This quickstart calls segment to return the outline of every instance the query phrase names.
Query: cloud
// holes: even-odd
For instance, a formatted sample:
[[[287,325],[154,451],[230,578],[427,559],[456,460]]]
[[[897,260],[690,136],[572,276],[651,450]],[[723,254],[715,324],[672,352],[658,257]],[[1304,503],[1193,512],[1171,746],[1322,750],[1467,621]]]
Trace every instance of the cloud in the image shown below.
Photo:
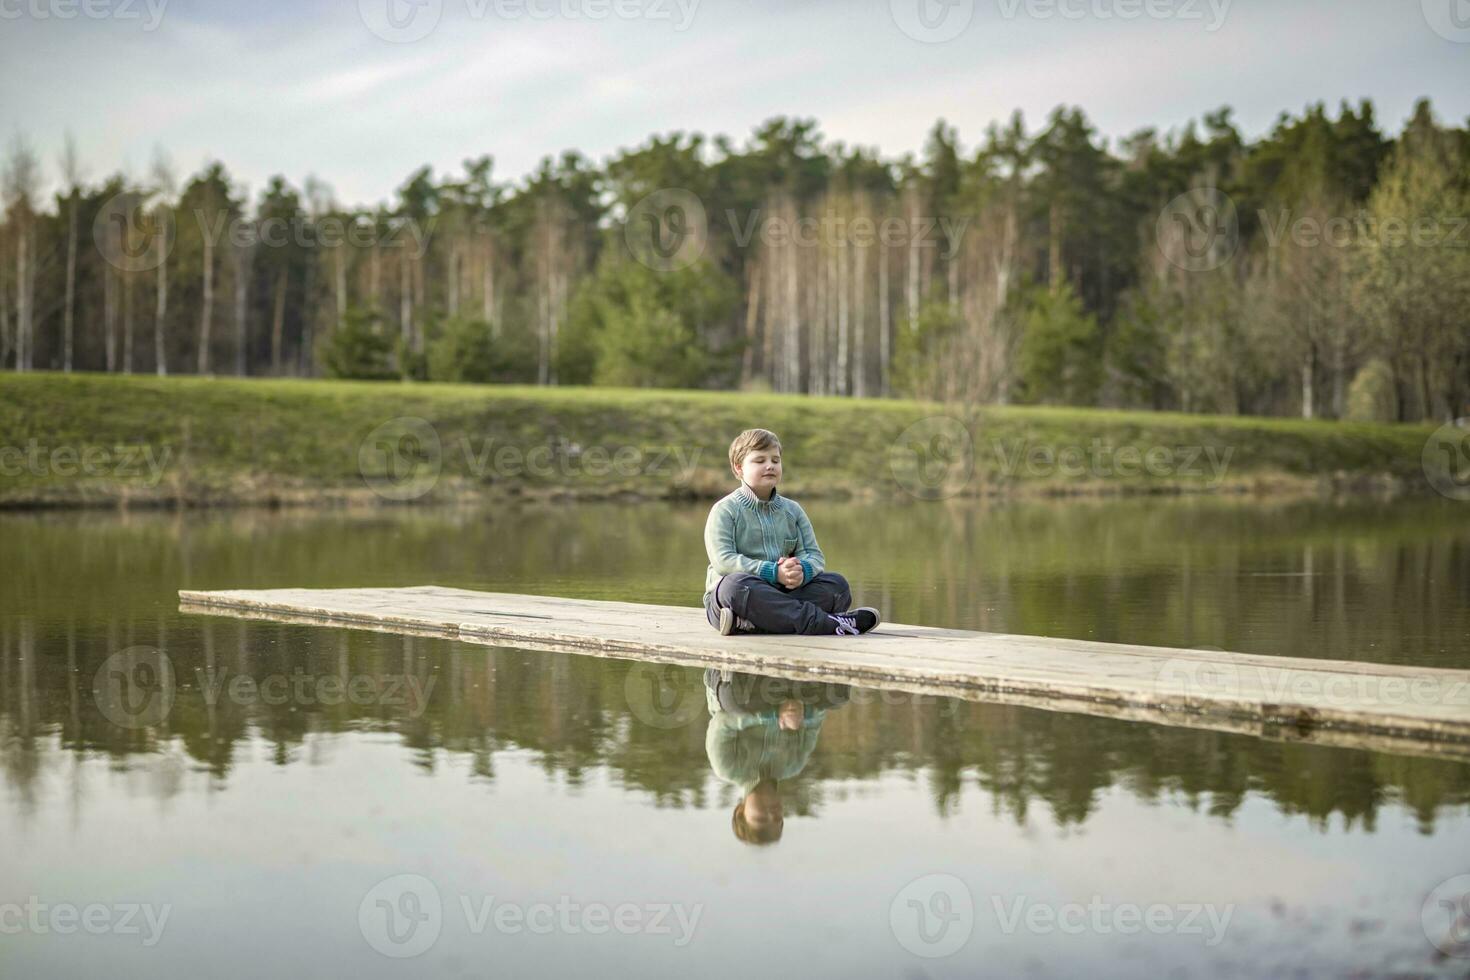
[[[1355,5],[1351,17],[1329,0],[1233,1],[1221,30],[1179,21],[1045,18],[1003,15],[999,0],[979,0],[974,20],[960,36],[944,44],[920,44],[897,29],[885,0],[789,4],[700,2],[687,32],[655,20],[499,18],[491,5],[476,19],[465,0],[444,0],[444,16],[435,32],[413,44],[392,44],[370,34],[354,3],[185,7],[177,0],[154,33],[116,22],[7,21],[0,37],[0,85],[9,92],[0,126],[28,133],[49,160],[72,129],[92,174],[113,173],[124,160],[145,162],[160,143],[187,169],[213,154],[257,188],[278,171],[297,182],[310,171],[334,183],[344,203],[385,201],[414,168],[428,162],[441,175],[471,156],[492,153],[499,180],[523,177],[543,158],[574,148],[595,160],[674,130],[728,135],[739,145],[759,123],[776,114],[816,118],[826,136],[898,154],[919,151],[936,118],[944,117],[972,147],[989,124],[1022,107],[1033,131],[1058,104],[1080,105],[1104,133],[1117,138],[1145,125],[1167,129],[1228,103],[1248,136],[1266,131],[1280,113],[1317,100],[1374,97],[1384,126],[1397,125],[1418,95],[1434,93],[1443,119],[1470,115],[1470,89],[1463,85],[1463,50],[1432,33],[1416,5]],[[1067,0],[1086,9],[1115,0]]]

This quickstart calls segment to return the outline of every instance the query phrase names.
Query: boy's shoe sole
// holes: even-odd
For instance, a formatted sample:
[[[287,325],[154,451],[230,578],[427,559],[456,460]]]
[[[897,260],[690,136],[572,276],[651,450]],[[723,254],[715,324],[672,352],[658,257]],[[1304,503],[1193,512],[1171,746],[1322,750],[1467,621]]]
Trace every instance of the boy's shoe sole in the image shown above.
[[[719,632],[723,635],[731,635],[741,633],[756,633],[756,628],[750,621],[737,617],[729,608],[721,608],[720,613],[720,623]]]

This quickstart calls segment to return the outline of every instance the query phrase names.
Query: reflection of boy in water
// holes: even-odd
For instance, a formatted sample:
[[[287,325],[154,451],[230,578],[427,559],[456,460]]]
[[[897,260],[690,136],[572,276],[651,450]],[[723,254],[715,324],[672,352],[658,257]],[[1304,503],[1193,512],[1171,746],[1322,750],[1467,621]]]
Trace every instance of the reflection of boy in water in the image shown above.
[[[780,839],[785,818],[778,783],[802,772],[815,747],[828,709],[847,703],[850,690],[844,685],[793,682],[775,678],[710,669],[705,672],[707,702],[711,715],[705,746],[715,776],[738,787],[743,796],[732,814],[732,828],[737,839],[752,844],[768,844]]]

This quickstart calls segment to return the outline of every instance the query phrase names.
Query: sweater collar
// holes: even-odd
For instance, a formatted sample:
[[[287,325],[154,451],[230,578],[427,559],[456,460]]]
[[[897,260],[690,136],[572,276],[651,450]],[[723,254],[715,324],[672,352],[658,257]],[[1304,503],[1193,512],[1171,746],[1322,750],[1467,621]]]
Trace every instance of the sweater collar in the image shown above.
[[[764,508],[771,508],[775,506],[779,497],[779,492],[778,488],[773,488],[769,502],[761,500],[753,490],[742,481],[737,492],[743,503],[751,509]]]

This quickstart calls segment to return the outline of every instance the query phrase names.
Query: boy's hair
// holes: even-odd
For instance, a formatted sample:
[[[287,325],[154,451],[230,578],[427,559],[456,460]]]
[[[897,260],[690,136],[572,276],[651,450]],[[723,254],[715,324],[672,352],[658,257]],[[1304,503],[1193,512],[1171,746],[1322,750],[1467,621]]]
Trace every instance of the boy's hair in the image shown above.
[[[746,455],[754,451],[775,449],[780,451],[781,443],[775,433],[762,428],[752,428],[742,432],[732,441],[729,451],[729,458],[732,471],[738,472]]]

